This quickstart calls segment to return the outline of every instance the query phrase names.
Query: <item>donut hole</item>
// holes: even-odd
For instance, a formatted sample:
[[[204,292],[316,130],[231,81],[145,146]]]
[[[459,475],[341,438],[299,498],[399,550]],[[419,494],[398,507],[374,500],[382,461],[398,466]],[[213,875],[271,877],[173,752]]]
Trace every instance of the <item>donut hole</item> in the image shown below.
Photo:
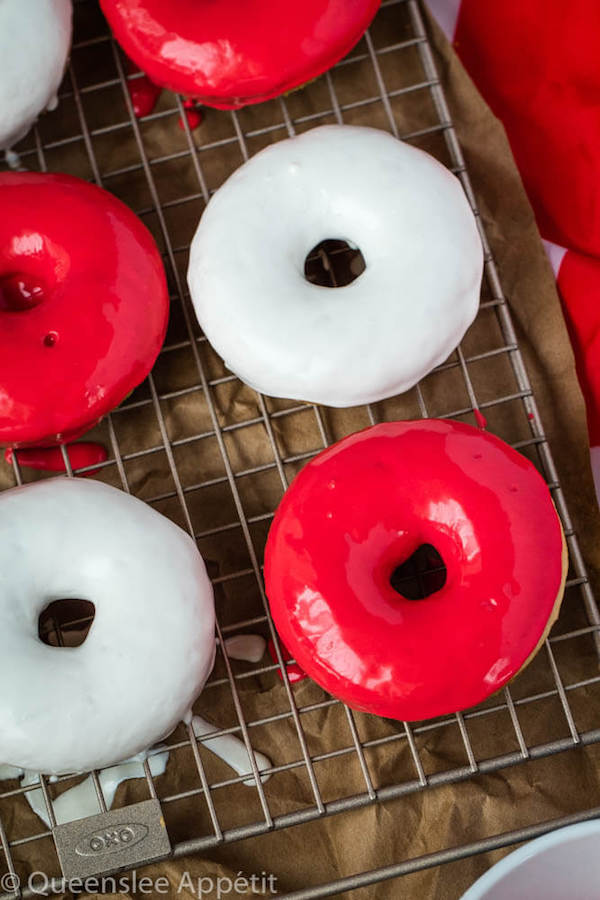
[[[22,272],[11,272],[0,276],[0,311],[9,312],[24,312],[37,306],[45,299],[47,288],[43,280],[36,276]]]
[[[366,269],[366,264],[360,249],[343,239],[326,239],[317,244],[306,256],[304,267],[304,274],[307,281],[316,285],[333,288],[347,286],[357,279]]]
[[[409,558],[395,568],[390,578],[390,583],[393,589],[404,598],[410,600],[421,600],[439,591],[444,585],[446,581],[446,569],[443,559],[432,544],[421,544]]]
[[[57,599],[48,604],[40,614],[38,620],[38,636],[41,642],[51,647],[77,647],[82,645],[86,639],[95,617],[95,607],[93,603],[84,599],[69,598],[67,599]]]

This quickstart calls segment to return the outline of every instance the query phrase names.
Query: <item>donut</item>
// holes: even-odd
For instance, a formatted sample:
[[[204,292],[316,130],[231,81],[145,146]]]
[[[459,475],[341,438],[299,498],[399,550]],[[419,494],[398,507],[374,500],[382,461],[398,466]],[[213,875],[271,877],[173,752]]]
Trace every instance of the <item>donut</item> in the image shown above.
[[[97,481],[61,477],[14,488],[0,494],[0,717],[0,761],[24,769],[51,774],[85,771],[110,765],[135,755],[166,736],[188,712],[212,668],[215,652],[213,591],[196,544],[181,529],[140,500]],[[95,617],[85,640],[79,647],[52,647],[38,639],[39,614],[54,600],[71,598],[86,599],[95,605]]]
[[[532,464],[497,437],[462,423],[434,419],[380,424],[350,436],[320,453],[297,475],[277,511],[268,538],[265,557],[265,583],[273,619],[282,640],[301,668],[326,690],[355,709],[395,719],[417,721],[459,711],[479,703],[514,677],[536,653],[558,614],[567,572],[567,554],[562,528],[546,484]],[[445,582],[431,585],[429,595],[417,600],[395,580],[398,570],[421,547],[434,548],[445,567]]]
[[[3,0],[0,4],[0,57],[2,61],[0,72],[0,150],[8,150],[26,135],[42,111],[55,105],[57,92],[62,80],[71,43],[72,23],[72,0]]]
[[[160,350],[166,331],[169,307],[166,280],[160,254],[148,230],[126,206],[104,190],[68,175],[0,172],[0,402],[0,444],[16,447],[69,442],[88,430],[121,401],[147,376]]]
[[[101,0],[101,7],[117,39],[127,54],[156,84],[195,98],[206,105],[222,109],[233,109],[270,99],[304,84],[320,75],[347,54],[358,41],[372,20],[381,0],[306,0],[298,5],[269,0],[249,4],[243,0],[216,2],[212,0]]]
[[[409,389],[456,347],[477,313],[483,258],[482,247],[474,218],[458,179],[432,157],[377,129],[334,125],[320,127],[262,150],[236,171],[212,198],[198,226],[191,247],[188,282],[197,317],[207,337],[227,366],[247,384],[268,395],[344,407],[380,400]],[[367,269],[351,283],[335,289],[311,283],[304,277],[305,257],[325,239],[342,239],[361,250]]]

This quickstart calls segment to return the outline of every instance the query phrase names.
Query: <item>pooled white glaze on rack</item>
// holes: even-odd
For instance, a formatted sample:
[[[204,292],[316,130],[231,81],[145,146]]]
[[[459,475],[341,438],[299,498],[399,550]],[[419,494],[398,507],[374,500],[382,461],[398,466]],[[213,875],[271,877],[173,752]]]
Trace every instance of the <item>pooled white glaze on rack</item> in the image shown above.
[[[92,778],[89,774],[83,781],[62,793],[52,801],[52,808],[58,825],[101,813],[101,808]],[[127,780],[145,777],[144,766],[145,754],[139,754],[137,757],[120,764],[101,771],[98,775],[106,807],[111,808],[119,785]],[[50,827],[48,812],[41,788],[26,792],[26,797],[32,810]],[[148,764],[152,776],[162,775],[165,771],[169,755],[168,751],[148,757]],[[36,773],[27,772],[21,783],[25,786],[39,783],[39,777]]]
[[[72,11],[71,0],[0,0],[0,150],[7,150],[25,136],[41,112],[56,107],[56,94],[62,79],[70,47]],[[10,158],[15,165],[15,155],[11,153]]]
[[[249,385],[269,395],[344,407],[380,400],[408,389],[455,349],[477,312],[484,255],[476,223],[458,179],[429,155],[377,129],[334,125],[321,127],[265,148],[236,171],[213,197],[203,215],[192,243],[188,279],[196,314],[205,333],[228,367]],[[304,277],[305,256],[325,239],[342,239],[361,250],[367,268],[353,283],[337,289],[311,284]]]
[[[226,652],[228,657],[234,659],[254,663],[260,662],[265,652],[266,646],[266,641],[262,636],[254,634],[239,634],[226,639],[224,641]]]
[[[168,748],[151,755],[143,752],[122,763],[99,771],[98,776],[107,809],[111,808],[119,785],[128,779],[145,778],[144,760],[148,759],[149,770],[154,778],[165,773],[169,756]],[[92,777],[89,775],[78,784],[64,791],[51,802],[57,824],[62,824],[97,814],[101,811]],[[212,752],[227,764],[239,775],[251,775],[252,769],[245,743],[234,735],[228,734],[203,741],[202,745]],[[39,774],[0,764],[0,780],[23,778],[20,785],[25,786],[39,784]],[[25,793],[32,810],[50,827],[50,820],[41,788]],[[192,730],[198,738],[219,730],[216,725],[197,715],[191,717]],[[259,751],[253,751],[258,770],[263,771],[272,767],[271,760]],[[242,783],[248,786],[254,786],[255,782],[253,776]],[[270,773],[260,776],[263,783],[269,779]]]
[[[250,758],[244,742],[232,734],[225,734],[202,742],[202,745],[219,757],[240,775],[252,774]],[[191,722],[192,728],[196,737],[203,737],[219,730],[214,724],[197,715],[193,715]],[[271,768],[272,763],[268,757],[257,751],[253,751],[258,771],[262,771]],[[251,786],[255,784],[254,777],[243,782],[246,785]],[[261,782],[268,781],[270,774],[261,775]]]
[[[123,492],[93,480],[57,478],[8,490],[0,496],[0,759],[29,770],[51,774],[85,771],[115,764],[157,743],[177,725],[203,687],[213,664],[215,651],[213,591],[202,559],[189,535],[150,507]],[[95,604],[95,617],[84,643],[78,647],[49,647],[38,639],[38,616],[52,601],[64,598],[82,598]]]

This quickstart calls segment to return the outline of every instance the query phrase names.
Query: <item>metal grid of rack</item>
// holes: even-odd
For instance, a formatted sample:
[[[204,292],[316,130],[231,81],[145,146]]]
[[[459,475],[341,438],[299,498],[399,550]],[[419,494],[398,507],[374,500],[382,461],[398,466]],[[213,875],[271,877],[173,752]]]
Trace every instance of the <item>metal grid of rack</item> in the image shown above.
[[[183,99],[166,93],[156,111],[139,121],[133,115],[124,60],[92,0],[75,0],[75,44],[58,111],[45,117],[19,149],[22,165],[30,169],[68,171],[96,182],[129,202],[154,233],[163,252],[173,304],[172,327],[153,374],[95,432],[111,450],[96,476],[146,500],[188,530],[205,556],[215,556],[212,572],[217,593],[219,661],[201,699],[208,715],[217,694],[232,723],[220,733],[238,735],[248,747],[269,751],[268,738],[284,726],[298,749],[293,759],[279,759],[274,749],[270,782],[262,783],[255,764],[243,814],[236,820],[221,798],[248,778],[215,776],[203,739],[182,725],[169,741],[170,754],[193,771],[188,782],[166,791],[147,764],[136,799],[158,798],[168,822],[176,823],[178,808],[186,809],[187,831],[174,823],[171,834],[174,857],[385,801],[600,740],[600,724],[586,699],[600,682],[594,662],[600,619],[519,348],[416,0],[385,0],[373,26],[358,47],[330,73],[296,94],[239,113],[207,112],[204,124],[192,132],[184,115]],[[485,250],[485,279],[479,318],[457,351],[407,395],[363,408],[362,423],[429,415],[472,421],[474,410],[484,410],[491,429],[533,460],[546,477],[565,529],[571,564],[562,616],[535,662],[504,691],[473,710],[423,723],[393,723],[357,714],[312,686],[290,684],[264,593],[260,563],[265,536],[276,502],[297,470],[320,449],[348,432],[344,412],[271,399],[243,389],[221,364],[195,325],[183,271],[193,227],[212,192],[240,163],[265,144],[329,122],[376,125],[437,155],[460,179],[477,217]],[[535,826],[507,836],[398,863],[390,868],[292,894],[295,898],[326,896],[533,836],[545,827]],[[36,858],[38,842],[51,840],[51,831],[36,822],[30,833],[14,833],[0,821],[4,871],[12,873]],[[241,666],[222,652],[226,636],[256,630],[274,642],[277,661]],[[302,799],[274,812],[269,801],[273,784],[291,772],[303,779]],[[311,715],[337,715],[339,742],[314,753]],[[450,732],[457,738],[446,762],[433,764],[424,752],[433,736]],[[269,689],[276,706],[252,719],[245,710],[253,688]],[[27,787],[1,783],[0,814],[6,823],[9,804],[23,803]],[[378,772],[378,750],[394,744],[401,761],[391,777]],[[51,781],[42,776],[39,782],[52,826],[54,797],[69,777]],[[582,660],[577,680],[563,676],[563,657],[575,647]],[[351,69],[365,96],[345,98],[344,73]],[[328,777],[341,760],[354,774],[343,787]],[[211,491],[220,515],[212,522],[198,512]],[[481,377],[481,367],[497,367],[494,394]],[[14,462],[14,484],[38,478]],[[98,773],[93,773],[100,810],[107,809]],[[194,457],[210,475],[199,483]],[[335,278],[334,260],[323,259],[323,269]],[[139,426],[145,444],[139,447],[130,434]],[[224,564],[214,548],[233,547]],[[496,742],[490,751],[483,733],[492,731]],[[228,402],[239,389],[244,402]],[[68,475],[73,475],[67,454],[63,452]],[[52,625],[60,644],[61,626]],[[534,706],[536,727],[529,727]]]

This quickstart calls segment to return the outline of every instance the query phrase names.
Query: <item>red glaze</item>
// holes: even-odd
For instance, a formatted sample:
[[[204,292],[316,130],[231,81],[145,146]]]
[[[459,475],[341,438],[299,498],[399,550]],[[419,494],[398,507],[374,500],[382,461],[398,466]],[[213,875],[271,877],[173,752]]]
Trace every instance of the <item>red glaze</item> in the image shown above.
[[[44,446],[76,439],[125,398],[148,374],[164,340],[168,315],[168,293],[161,259],[150,233],[127,207],[107,192],[71,176],[30,173],[0,173],[0,446]]]
[[[478,427],[484,431],[487,427],[487,421],[484,415],[480,411],[477,407],[474,411],[474,416]]]
[[[381,424],[349,437],[318,455],[296,478],[279,507],[268,538],[265,560],[266,588],[276,626],[291,655],[315,682],[356,709],[402,720],[420,720],[460,710],[480,702],[515,675],[539,643],[564,585],[563,533],[546,484],[531,463],[494,436],[465,424],[436,420]],[[448,569],[444,587],[422,600],[406,600],[390,586],[392,572],[422,544],[433,544]]]
[[[289,682],[293,684],[298,682],[307,677],[305,672],[295,663],[285,665]],[[267,648],[270,656],[273,662],[278,665],[278,660],[274,642],[273,640],[269,640],[267,644]],[[280,642],[281,654],[284,662],[286,663],[293,658],[285,646]],[[279,678],[283,681],[283,676],[280,668],[277,673]]]
[[[137,118],[141,118],[150,114],[154,109],[159,97],[162,92],[162,88],[152,82],[147,75],[143,74],[134,78],[127,78],[127,87],[132,103],[134,113]],[[139,71],[138,67],[133,64],[129,67],[131,72]]]
[[[62,452],[59,447],[43,448],[32,447],[15,450],[8,447],[5,451],[5,459],[11,465],[15,454],[20,466],[42,471],[59,472],[64,473],[66,469]],[[72,469],[76,471],[105,461],[109,457],[104,445],[92,442],[81,442],[68,445],[67,450],[69,461]],[[80,474],[87,476],[94,476],[98,473],[99,469],[90,469]]]
[[[224,109],[236,108],[269,99],[303,84],[320,75],[346,54],[358,41],[376,13],[381,0],[307,0],[295,4],[272,0],[253,2],[246,0],[101,0],[101,6],[119,42],[128,54],[155,83],[200,100],[206,105]]]
[[[201,124],[203,120],[202,112],[197,105],[197,101],[193,99],[186,99],[183,104],[185,112],[184,113],[190,130],[193,130]],[[178,119],[178,126],[183,130],[185,128],[183,118],[181,115]]]

